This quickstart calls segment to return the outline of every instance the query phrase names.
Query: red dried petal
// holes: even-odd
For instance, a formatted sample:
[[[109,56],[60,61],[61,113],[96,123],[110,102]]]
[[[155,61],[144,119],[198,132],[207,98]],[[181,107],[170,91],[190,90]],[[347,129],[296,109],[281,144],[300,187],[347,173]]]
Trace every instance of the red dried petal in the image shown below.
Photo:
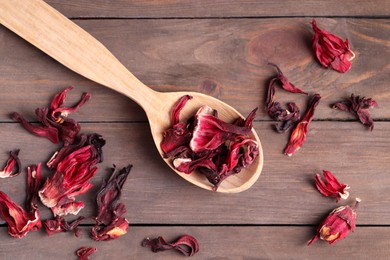
[[[80,247],[76,252],[77,257],[78,255],[78,260],[88,260],[90,255],[91,255],[97,251],[97,248],[91,247]]]
[[[8,159],[4,168],[0,172],[0,178],[3,178],[14,177],[20,174],[21,167],[21,163],[19,157],[18,157],[20,149],[18,149],[14,151],[10,151],[9,159]],[[15,171],[14,169],[15,167]]]
[[[282,86],[283,89],[292,93],[300,93],[305,94],[307,95],[308,93],[294,86],[284,75],[280,69],[277,65],[272,63],[267,63],[270,65],[276,68],[278,74],[276,78],[278,80],[281,82]],[[274,80],[272,82],[271,80],[273,86],[275,84],[275,80]]]
[[[11,200],[5,193],[0,191],[0,215],[1,219],[2,219],[8,223],[8,232],[12,237],[19,238],[23,237],[30,231],[36,231],[41,228],[41,224],[39,211],[35,209],[35,212],[31,213],[27,213],[22,207]]]
[[[313,118],[315,109],[320,101],[321,97],[319,94],[315,94],[311,100],[305,115],[301,121],[300,121],[291,134],[289,142],[284,152],[285,152],[286,155],[291,156],[298,150],[300,149],[304,142],[306,138],[306,135],[308,131],[308,126],[311,121]]]
[[[348,185],[342,184],[338,181],[330,171],[323,170],[323,173],[325,181],[323,181],[320,174],[316,174],[315,177],[315,185],[319,192],[325,196],[334,197],[336,197],[337,201],[341,199],[347,199],[349,195],[349,192],[347,191],[350,187]]]
[[[181,112],[188,100],[192,99],[193,97],[189,95],[185,95],[181,97],[175,105],[172,111],[171,120],[172,126],[173,126],[179,123],[180,114]]]
[[[68,117],[68,115],[75,112],[76,111],[90,99],[91,97],[90,93],[83,93],[83,94],[80,100],[77,104],[72,107],[61,107],[65,100],[67,92],[72,89],[73,89],[73,85],[55,96],[51,104],[50,109],[51,113],[51,117],[56,121],[63,119]]]
[[[325,220],[321,223],[317,229],[317,233],[310,241],[309,239],[308,246],[319,239],[318,238],[326,241],[330,244],[334,243],[345,238],[348,234],[350,230],[354,232],[356,227],[355,223],[356,215],[356,210],[359,204],[360,199],[356,198],[356,203],[352,206],[342,206],[335,209],[331,212]]]
[[[325,30],[318,28],[317,24],[315,19],[311,22],[314,31],[313,40],[313,44],[312,46],[320,63],[326,68],[330,67],[339,72],[344,73],[350,69],[351,65],[350,61],[355,57],[355,55],[350,48],[347,38],[345,42],[340,38],[330,33]]]
[[[151,251],[155,253],[172,249],[174,249],[180,252],[184,255],[187,256],[192,256],[199,251],[199,246],[198,241],[192,236],[188,235],[184,235],[175,241],[171,243],[166,242],[164,238],[160,236],[157,238],[152,239],[148,238],[147,238],[143,240],[141,246],[151,248]]]

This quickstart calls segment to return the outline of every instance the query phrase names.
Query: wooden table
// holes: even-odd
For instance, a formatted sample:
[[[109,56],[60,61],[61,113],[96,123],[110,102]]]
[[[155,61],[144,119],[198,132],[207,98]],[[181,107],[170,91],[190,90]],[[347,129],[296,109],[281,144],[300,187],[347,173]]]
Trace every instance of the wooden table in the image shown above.
[[[141,81],[158,91],[197,91],[214,96],[230,104],[246,116],[256,105],[260,107],[254,126],[262,141],[265,161],[262,175],[252,188],[239,194],[220,194],[201,189],[186,182],[170,170],[160,158],[152,140],[145,114],[134,102],[70,71],[5,28],[0,27],[0,164],[6,161],[9,150],[19,148],[24,171],[18,177],[0,180],[0,189],[21,205],[25,198],[26,169],[28,165],[47,161],[58,146],[28,133],[8,117],[11,112],[17,111],[34,121],[34,108],[47,106],[54,95],[70,85],[75,86],[66,102],[75,103],[83,92],[90,92],[93,98],[71,117],[79,121],[84,133],[100,132],[107,141],[104,151],[104,162],[99,165],[99,171],[92,181],[96,186],[81,198],[87,205],[79,215],[92,216],[97,212],[93,197],[112,164],[123,167],[130,163],[134,165],[123,190],[122,201],[127,207],[126,216],[130,223],[129,234],[110,242],[95,242],[88,237],[93,221],[83,222],[83,235],[79,239],[67,232],[48,237],[43,230],[29,233],[24,239],[13,239],[7,233],[7,225],[0,225],[0,259],[76,259],[75,252],[80,246],[94,246],[98,250],[90,259],[182,259],[179,253],[171,251],[154,254],[139,244],[146,237],[164,236],[168,241],[189,233],[198,239],[201,249],[194,259],[361,259],[368,258],[385,259],[389,256],[390,224],[389,192],[390,182],[390,94],[389,87],[390,5],[389,1],[270,1],[195,1],[132,1],[74,0],[70,1],[48,0],[50,4],[105,44]],[[278,64],[292,83],[312,94],[320,93],[322,98],[309,129],[307,140],[301,150],[291,157],[282,154],[290,134],[277,134],[272,128],[273,123],[264,110],[267,85],[276,72],[265,64],[269,61]],[[310,23],[314,16],[321,27],[349,40],[357,56],[350,71],[344,74],[322,68],[315,58],[311,46],[312,31]],[[316,227],[333,208],[352,203],[356,197],[363,199],[357,214],[357,231],[331,247],[321,240],[308,247],[306,243],[315,233]],[[379,105],[370,111],[376,123],[372,133],[350,114],[329,108],[332,103],[348,97],[352,94],[375,98]],[[324,169],[330,170],[343,182],[351,186],[349,200],[337,202],[321,195],[315,188],[313,176]],[[277,99],[283,102],[294,101],[304,109],[308,97],[277,90]],[[43,219],[51,218],[51,212],[40,205]],[[44,167],[43,174],[48,177],[49,171]]]

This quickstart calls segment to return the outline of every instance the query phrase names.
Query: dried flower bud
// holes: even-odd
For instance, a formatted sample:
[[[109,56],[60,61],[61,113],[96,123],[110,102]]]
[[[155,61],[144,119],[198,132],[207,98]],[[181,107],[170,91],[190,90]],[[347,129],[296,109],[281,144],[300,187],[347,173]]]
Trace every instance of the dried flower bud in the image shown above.
[[[171,243],[166,242],[164,238],[160,236],[157,238],[152,239],[148,238],[144,239],[142,242],[142,246],[145,247],[151,248],[152,252],[156,253],[162,251],[171,250],[169,249],[174,249],[182,253],[183,255],[188,256],[192,256],[199,251],[199,245],[197,240],[193,237],[189,235],[184,235],[175,241]]]
[[[334,243],[345,238],[348,234],[350,230],[354,232],[356,228],[355,222],[356,214],[356,210],[359,204],[360,199],[356,198],[356,202],[352,207],[348,206],[342,206],[335,209],[331,212],[328,216],[320,225],[317,229],[317,234],[308,242],[308,246],[319,239],[318,238],[326,241],[330,244]]]
[[[9,158],[6,163],[5,167],[0,172],[0,178],[3,178],[14,177],[20,174],[21,168],[21,164],[20,160],[18,156],[20,150],[18,149],[14,151],[10,151],[10,155]],[[14,169],[15,167],[15,171]]]
[[[345,42],[340,38],[330,33],[325,30],[318,28],[317,24],[315,19],[311,22],[314,31],[313,40],[313,44],[312,46],[320,63],[326,68],[330,67],[335,70],[344,73],[350,69],[351,65],[350,61],[356,56],[349,46],[348,40],[347,38]]]
[[[357,116],[362,124],[368,127],[372,131],[374,127],[374,123],[367,109],[377,106],[377,102],[371,98],[367,98],[358,96],[351,94],[351,97],[347,100],[338,102],[333,105],[332,108],[338,109],[343,111],[347,111]]]
[[[83,94],[80,101],[73,107],[62,107],[66,97],[67,92],[74,88],[72,86],[65,89],[54,97],[49,108],[36,108],[36,116],[41,125],[31,124],[18,113],[15,112],[11,114],[11,118],[15,121],[19,122],[26,130],[38,136],[45,137],[54,143],[58,143],[60,139],[63,141],[65,146],[72,144],[77,135],[80,130],[80,127],[78,123],[68,117],[69,114],[74,112],[81,106],[90,99],[90,93],[85,93]]]
[[[94,134],[93,139],[87,138],[88,142],[85,143],[84,146],[76,150],[64,157],[62,161],[58,163],[56,171],[52,176],[47,179],[39,193],[39,197],[44,205],[52,209],[53,214],[56,216],[60,216],[70,214],[76,215],[85,205],[81,202],[75,202],[75,196],[87,192],[93,185],[88,181],[97,173],[97,168],[95,165],[101,160],[102,156],[101,146],[103,146],[105,142],[100,135]],[[101,141],[94,141],[95,138]]]
[[[337,201],[341,199],[346,199],[350,196],[349,195],[348,189],[350,188],[349,186],[345,184],[341,184],[334,176],[330,171],[323,170],[323,173],[325,181],[322,180],[321,175],[317,173],[315,177],[315,184],[319,192],[325,196],[330,197],[336,197]]]
[[[314,112],[321,98],[320,94],[315,94],[309,104],[308,109],[305,115],[301,121],[300,121],[291,134],[289,142],[284,152],[286,155],[291,156],[298,150],[299,150],[305,141],[307,132],[308,132],[308,126],[314,116]]]
[[[91,247],[80,247],[76,252],[77,257],[78,255],[78,260],[88,260],[90,255],[91,255],[97,251],[97,248]]]
[[[25,236],[29,231],[38,231],[41,227],[40,215],[38,210],[36,210],[32,213],[27,213],[22,207],[11,200],[4,192],[0,191],[0,215],[1,219],[2,219],[8,223],[8,233],[13,237],[17,238],[21,238]]]

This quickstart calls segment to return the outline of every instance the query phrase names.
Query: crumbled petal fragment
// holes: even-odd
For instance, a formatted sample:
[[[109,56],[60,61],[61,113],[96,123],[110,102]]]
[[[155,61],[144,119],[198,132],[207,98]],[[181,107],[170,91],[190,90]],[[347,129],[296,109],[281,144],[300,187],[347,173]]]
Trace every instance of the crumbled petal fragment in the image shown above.
[[[320,94],[315,94],[311,100],[305,115],[302,119],[297,125],[291,134],[289,142],[284,152],[286,155],[291,156],[298,150],[299,150],[305,141],[308,130],[308,126],[309,124],[312,120],[314,116],[314,112],[321,98]]]
[[[40,214],[38,210],[34,210],[34,212],[30,213],[26,212],[22,207],[11,200],[4,192],[0,191],[0,218],[8,223],[8,233],[13,237],[17,238],[21,238],[25,236],[30,230],[35,231],[39,230],[42,225],[40,219]]]
[[[27,168],[27,189],[26,206],[27,212],[31,213],[38,209],[38,192],[41,187],[42,180],[41,167],[41,163],[40,163],[36,165],[32,165]]]
[[[337,201],[341,199],[346,199],[350,196],[348,191],[350,187],[349,186],[345,184],[341,184],[333,174],[329,171],[323,170],[324,181],[321,176],[318,172],[315,176],[315,185],[319,192],[325,196],[330,197],[336,197]]]
[[[74,112],[81,106],[90,99],[90,93],[85,93],[83,94],[80,101],[73,107],[62,107],[66,97],[67,92],[74,88],[72,87],[67,88],[55,96],[52,101],[50,107],[38,108],[35,110],[36,117],[40,124],[33,124],[29,122],[22,116],[18,113],[15,112],[11,114],[11,118],[15,121],[19,122],[26,130],[38,136],[45,137],[54,143],[58,143],[60,139],[63,141],[65,146],[72,144],[80,130],[80,125],[75,120],[68,118],[69,114]]]
[[[45,229],[48,235],[49,236],[50,236],[57,233],[64,232],[73,232],[76,237],[80,237],[82,230],[78,228],[78,224],[79,225],[81,221],[85,219],[85,217],[81,216],[79,217],[75,220],[70,223],[69,223],[61,216],[57,216],[56,218],[51,220],[49,219],[44,222],[43,223]]]
[[[172,158],[173,167],[180,171],[189,174],[195,170],[204,175],[213,186],[213,190],[217,190],[222,181],[229,176],[239,173],[241,169],[251,164],[259,154],[258,146],[257,142],[248,136],[253,126],[253,121],[256,115],[257,107],[252,111],[246,119],[238,118],[232,123],[228,123],[219,119],[217,111],[206,105],[201,107],[194,116],[185,122],[179,122],[180,111],[183,109],[185,103],[190,99],[188,96],[183,96],[175,106],[172,113],[172,127],[164,131],[161,146],[164,153],[164,157]]]
[[[97,251],[97,248],[91,247],[80,247],[76,252],[77,257],[78,255],[78,260],[88,260],[90,255],[91,255]]]
[[[122,216],[126,212],[125,205],[119,202],[122,188],[131,170],[132,165],[123,168],[118,172],[114,164],[109,180],[103,182],[98,193],[97,198],[98,213],[95,219],[96,223],[91,231],[91,238],[98,241],[107,241],[115,239],[127,233],[129,222]]]
[[[361,123],[366,126],[372,131],[374,127],[374,123],[368,111],[369,108],[375,107],[378,105],[376,101],[371,98],[367,98],[358,96],[351,94],[351,97],[347,100],[341,101],[336,103],[332,105],[333,108],[349,112],[357,116]]]
[[[356,198],[356,203],[352,206],[342,206],[335,209],[329,214],[325,220],[321,223],[317,229],[317,233],[312,239],[308,241],[308,246],[319,239],[319,238],[326,241],[330,244],[334,243],[345,238],[348,234],[350,230],[354,232],[356,228],[355,222],[356,216],[356,210],[359,204],[360,199]]]
[[[81,202],[75,202],[75,197],[88,191],[93,185],[88,181],[97,173],[97,168],[95,165],[102,161],[102,147],[105,143],[104,139],[99,134],[92,134],[90,138],[85,138],[85,143],[78,148],[80,149],[68,151],[72,153],[63,156],[62,160],[58,162],[55,173],[47,179],[43,186],[38,193],[41,200],[44,205],[52,209],[53,214],[56,216],[61,216],[69,214],[77,214],[85,205]]]
[[[344,73],[350,69],[351,65],[350,61],[354,59],[355,55],[351,49],[347,38],[345,42],[337,36],[332,34],[325,30],[321,29],[318,27],[315,19],[313,19],[311,23],[314,31],[313,40],[312,46],[316,54],[317,58],[323,67],[327,68],[329,67],[339,72]]]
[[[152,239],[148,238],[146,238],[143,240],[141,245],[144,247],[151,248],[151,251],[155,253],[172,249],[174,249],[186,256],[192,256],[198,252],[199,250],[199,246],[198,241],[192,236],[188,235],[184,235],[175,241],[171,243],[166,242],[164,238],[160,236],[157,238]]]
[[[21,162],[18,156],[19,154],[20,149],[16,149],[18,150],[10,151],[10,153],[9,158],[6,163],[5,167],[0,172],[0,178],[3,178],[14,177],[20,174],[21,170]]]

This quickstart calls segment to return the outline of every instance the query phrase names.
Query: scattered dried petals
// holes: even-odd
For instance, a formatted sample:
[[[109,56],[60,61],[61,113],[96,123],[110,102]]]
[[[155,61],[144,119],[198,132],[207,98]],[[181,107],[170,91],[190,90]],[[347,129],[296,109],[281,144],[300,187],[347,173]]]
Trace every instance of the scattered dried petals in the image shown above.
[[[193,237],[189,235],[183,235],[177,240],[171,243],[166,242],[164,238],[160,236],[157,238],[152,239],[148,238],[144,239],[142,242],[142,246],[145,247],[151,248],[152,252],[156,253],[157,252],[164,251],[172,249],[174,249],[182,253],[183,255],[188,256],[192,256],[199,251],[199,245],[197,240]]]
[[[97,248],[91,247],[80,247],[76,252],[77,257],[78,255],[78,260],[88,260],[90,255],[91,255],[97,251]]]
[[[317,233],[312,239],[308,241],[308,246],[319,239],[318,238],[326,241],[330,244],[334,243],[345,238],[348,234],[350,230],[354,232],[356,228],[355,222],[356,216],[356,210],[359,204],[360,199],[356,198],[356,203],[352,206],[341,206],[333,210],[323,222],[319,226],[317,229]]]
[[[341,199],[346,199],[350,196],[349,195],[348,189],[350,188],[349,186],[345,184],[341,184],[336,178],[330,171],[323,170],[324,181],[323,179],[322,181],[321,175],[317,173],[315,176],[315,185],[319,192],[325,196],[330,197],[336,197],[337,201]]]
[[[50,236],[57,233],[64,232],[73,232],[76,237],[80,237],[82,230],[78,228],[78,226],[83,219],[85,219],[85,217],[81,216],[69,224],[62,216],[58,216],[54,219],[50,220],[46,220],[43,224],[48,236]]]
[[[374,127],[374,123],[367,109],[377,106],[377,102],[371,98],[368,98],[357,96],[351,93],[351,97],[347,100],[338,102],[333,105],[332,108],[338,109],[343,111],[347,111],[357,116],[362,124],[368,127],[372,131]]]
[[[318,28],[317,24],[314,18],[311,23],[314,31],[313,40],[312,46],[320,63],[326,68],[330,67],[335,70],[344,73],[352,67],[350,62],[355,56],[349,45],[348,38],[345,42],[340,38],[330,33],[325,30]]]
[[[289,142],[284,152],[285,152],[286,155],[291,156],[298,150],[299,150],[305,141],[308,130],[308,126],[311,121],[313,118],[315,109],[320,101],[321,97],[319,94],[315,94],[309,104],[308,109],[305,115],[301,121],[300,121],[291,134]]]
[[[10,155],[9,158],[6,163],[5,167],[0,172],[0,178],[3,178],[14,177],[20,174],[21,168],[21,163],[19,157],[18,158],[19,152],[20,150],[18,149],[14,151],[10,151]],[[15,171],[14,169],[15,167]]]
[[[219,119],[216,111],[208,106],[202,106],[192,118],[185,122],[179,122],[180,111],[182,110],[185,104],[192,97],[188,96],[183,96],[175,105],[172,112],[172,126],[163,132],[163,139],[161,143],[161,147],[164,153],[164,157],[172,157],[173,166],[180,171],[189,174],[195,170],[204,175],[213,186],[213,190],[216,190],[222,181],[233,174],[239,173],[241,169],[252,163],[259,154],[258,143],[247,136],[251,131],[257,108],[252,111],[246,119],[238,118],[232,123],[228,123]]]

